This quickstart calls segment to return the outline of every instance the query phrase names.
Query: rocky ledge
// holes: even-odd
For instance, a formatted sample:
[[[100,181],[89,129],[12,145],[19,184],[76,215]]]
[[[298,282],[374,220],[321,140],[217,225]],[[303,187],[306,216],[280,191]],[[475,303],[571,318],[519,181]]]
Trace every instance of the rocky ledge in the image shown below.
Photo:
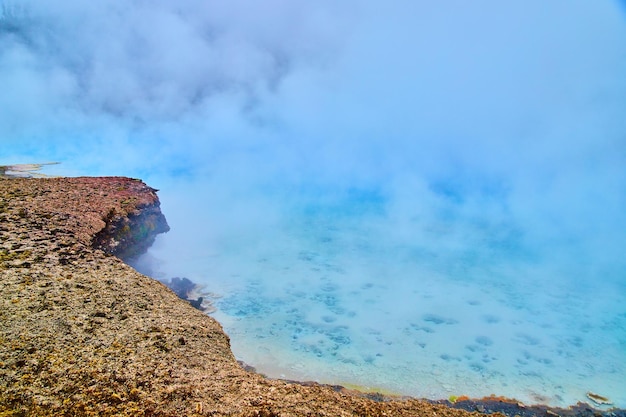
[[[0,179],[0,416],[105,416],[109,415],[134,416],[431,416],[447,417],[479,414],[413,399],[393,400],[375,395],[371,398],[336,387],[271,380],[243,369],[232,355],[228,337],[216,321],[194,308],[161,283],[138,273],[118,257],[132,257],[149,245],[155,234],[167,230],[155,191],[139,181],[125,178]]]

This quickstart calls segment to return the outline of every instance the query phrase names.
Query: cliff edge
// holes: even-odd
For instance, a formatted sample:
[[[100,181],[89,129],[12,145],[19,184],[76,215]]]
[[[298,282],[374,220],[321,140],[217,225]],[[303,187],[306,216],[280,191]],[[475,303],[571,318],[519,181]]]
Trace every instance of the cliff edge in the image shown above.
[[[106,415],[157,416],[417,416],[465,416],[471,413],[417,400],[376,402],[337,388],[313,384],[305,385],[267,379],[241,368],[231,353],[229,339],[217,322],[180,299],[164,285],[135,271],[117,257],[132,257],[149,245],[157,233],[168,230],[155,191],[138,180],[115,178],[92,178],[0,179],[0,403],[0,416],[57,415],[73,416]]]

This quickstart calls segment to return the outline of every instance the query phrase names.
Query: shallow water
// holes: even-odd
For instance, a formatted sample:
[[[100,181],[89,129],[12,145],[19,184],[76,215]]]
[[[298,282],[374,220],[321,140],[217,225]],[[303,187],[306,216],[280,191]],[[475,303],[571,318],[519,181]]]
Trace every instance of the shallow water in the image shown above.
[[[398,223],[383,197],[348,193],[345,198],[321,203],[305,198],[265,222],[257,219],[255,226],[234,228],[235,222],[217,228],[196,253],[183,254],[175,261],[166,253],[172,249],[177,235],[160,237],[147,256],[153,259],[166,259],[157,268],[163,276],[185,275],[221,296],[214,301],[218,310],[214,314],[230,336],[235,356],[269,376],[352,386],[364,389],[436,399],[462,395],[480,397],[492,394],[514,397],[524,402],[565,406],[588,400],[585,394],[590,391],[609,397],[617,406],[626,407],[626,316],[625,289],[617,270],[617,279],[598,280],[597,269],[585,270],[575,258],[563,264],[567,247],[554,248],[555,258],[533,254],[533,249],[511,231],[502,236],[503,225],[466,226],[460,218],[444,218]]]

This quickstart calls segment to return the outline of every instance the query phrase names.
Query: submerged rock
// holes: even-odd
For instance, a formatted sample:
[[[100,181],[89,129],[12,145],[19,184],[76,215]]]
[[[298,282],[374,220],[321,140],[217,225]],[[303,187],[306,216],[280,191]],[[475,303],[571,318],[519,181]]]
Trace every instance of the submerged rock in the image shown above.
[[[608,398],[592,392],[587,392],[586,395],[588,398],[596,404],[601,405],[611,405],[613,404]]]

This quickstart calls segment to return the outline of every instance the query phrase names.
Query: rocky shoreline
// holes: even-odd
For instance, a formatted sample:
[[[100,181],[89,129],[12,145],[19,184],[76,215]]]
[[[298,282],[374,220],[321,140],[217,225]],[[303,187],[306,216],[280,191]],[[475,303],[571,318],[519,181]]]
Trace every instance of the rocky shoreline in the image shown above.
[[[219,323],[193,306],[190,283],[178,278],[178,295],[163,284],[137,272],[121,260],[134,257],[150,245],[155,235],[168,230],[155,190],[134,179],[112,177],[108,178],[0,178],[0,388],[0,416],[209,416],[430,416],[457,417],[497,412],[513,416],[626,416],[623,410],[600,411],[584,403],[566,410],[524,406],[508,400],[491,397],[478,401],[468,399],[434,402],[359,393],[340,387],[268,379],[241,366],[231,353],[229,340]]]

